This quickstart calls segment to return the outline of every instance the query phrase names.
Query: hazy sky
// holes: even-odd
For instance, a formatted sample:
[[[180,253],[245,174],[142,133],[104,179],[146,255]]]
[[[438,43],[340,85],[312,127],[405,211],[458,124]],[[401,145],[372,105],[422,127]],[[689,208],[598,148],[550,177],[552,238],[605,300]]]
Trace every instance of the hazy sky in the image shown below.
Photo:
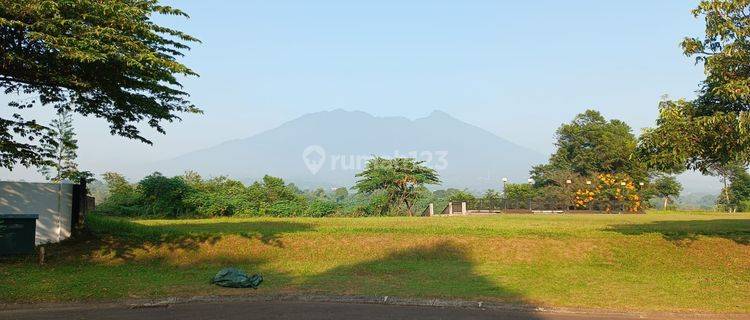
[[[702,68],[681,53],[679,42],[686,35],[700,35],[704,24],[689,13],[698,1],[675,0],[607,1],[436,1],[308,1],[171,1],[192,16],[188,19],[158,17],[159,22],[185,31],[203,40],[182,60],[202,76],[184,81],[195,102],[206,112],[203,116],[188,115],[183,122],[168,126],[167,136],[148,131],[156,145],[144,145],[109,135],[105,122],[76,118],[82,167],[97,172],[163,159],[217,144],[226,140],[250,136],[307,113],[338,108],[363,111],[380,116],[423,117],[437,108],[517,143],[548,154],[553,148],[553,133],[558,126],[586,108],[598,108],[608,117],[623,119],[637,130],[654,122],[659,96],[691,97],[703,75]],[[0,171],[2,177],[34,179],[28,170],[19,169],[13,172]],[[50,110],[40,109],[33,114],[41,119],[50,119]],[[7,95],[0,100],[5,106]]]

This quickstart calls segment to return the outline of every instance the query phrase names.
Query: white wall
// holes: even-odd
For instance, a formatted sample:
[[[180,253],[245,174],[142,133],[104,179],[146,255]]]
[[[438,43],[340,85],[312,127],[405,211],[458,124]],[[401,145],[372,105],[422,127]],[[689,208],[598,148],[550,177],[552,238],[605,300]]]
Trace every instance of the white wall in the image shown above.
[[[40,214],[36,226],[36,244],[51,243],[58,242],[70,237],[71,233],[73,184],[63,183],[64,184],[42,183],[14,182],[0,181],[0,214]]]

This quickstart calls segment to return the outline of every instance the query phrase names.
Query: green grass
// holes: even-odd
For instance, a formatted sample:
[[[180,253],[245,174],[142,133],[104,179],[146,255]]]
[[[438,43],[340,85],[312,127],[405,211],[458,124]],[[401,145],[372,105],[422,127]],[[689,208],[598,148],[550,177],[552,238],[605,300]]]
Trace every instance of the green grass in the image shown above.
[[[0,260],[0,302],[72,301],[195,295],[241,295],[293,293],[351,294],[478,299],[547,306],[601,308],[625,310],[737,312],[750,312],[750,214],[690,213],[665,212],[642,215],[511,215],[419,218],[397,217],[369,218],[230,218],[187,220],[130,220],[91,216],[88,222],[95,235],[48,247],[48,264],[37,266],[32,257]],[[251,272],[261,272],[266,280],[257,291],[214,287],[207,282],[217,270],[225,266],[236,266]]]

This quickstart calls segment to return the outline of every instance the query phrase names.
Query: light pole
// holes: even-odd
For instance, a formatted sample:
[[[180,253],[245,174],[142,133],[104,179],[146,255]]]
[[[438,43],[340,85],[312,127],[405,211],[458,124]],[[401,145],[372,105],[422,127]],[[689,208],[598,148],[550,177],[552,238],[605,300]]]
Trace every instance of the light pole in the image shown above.
[[[622,196],[623,200],[621,200],[621,213],[624,213],[625,211],[625,198],[621,193],[621,198]],[[625,185],[626,187],[626,183],[627,182],[624,181],[620,182],[620,186],[624,189]]]
[[[508,179],[507,177],[503,177],[502,179],[503,187],[503,195],[504,211],[507,211],[507,198],[506,185],[508,181]]]
[[[532,205],[532,196],[533,195],[529,194],[529,210],[533,212]],[[533,186],[534,182],[535,182],[533,178],[530,178],[527,180],[529,184],[533,189]]]
[[[570,210],[572,206],[573,208],[574,206],[574,197],[572,194],[571,186],[572,182],[570,179],[567,179],[566,182],[566,192],[570,198],[569,199],[567,210]]]
[[[590,180],[586,180],[587,190],[587,197],[591,196],[591,189],[590,187],[592,183]],[[587,206],[589,211],[591,211],[593,201],[588,201],[588,197],[587,200]]]

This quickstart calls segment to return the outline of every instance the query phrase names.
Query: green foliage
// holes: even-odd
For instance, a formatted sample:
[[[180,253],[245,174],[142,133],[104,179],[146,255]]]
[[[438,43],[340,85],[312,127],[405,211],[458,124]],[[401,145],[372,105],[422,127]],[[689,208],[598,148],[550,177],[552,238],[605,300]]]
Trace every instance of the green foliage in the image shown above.
[[[338,209],[338,205],[336,203],[326,200],[316,199],[311,202],[305,212],[307,216],[318,217],[322,217],[329,216],[335,214],[336,210]]]
[[[575,117],[571,123],[563,124],[557,131],[557,150],[550,158],[549,163],[534,167],[531,171],[531,175],[537,186],[560,185],[560,173],[567,175],[564,181],[575,176],[593,176],[600,173],[624,173],[635,179],[645,179],[647,172],[646,166],[636,156],[637,141],[629,126],[622,121],[615,119],[607,121],[598,111],[588,110]]]
[[[305,212],[305,208],[303,204],[299,202],[290,200],[278,200],[269,204],[265,203],[261,203],[261,214],[266,215],[283,217],[298,216],[303,216]]]
[[[490,200],[495,200],[495,201],[503,199],[501,193],[497,191],[492,189],[488,189],[484,194],[482,197],[483,199]]]
[[[281,178],[268,176],[247,186],[240,182],[223,176],[209,179],[204,179],[195,172],[188,172],[183,175],[169,178],[157,173],[147,176],[133,186],[122,175],[115,173],[107,173],[102,176],[106,182],[108,197],[96,208],[101,214],[152,217],[209,217],[242,215],[257,216],[277,216],[282,217],[303,216],[320,217],[338,214],[342,206],[325,198],[316,198],[308,201],[295,186],[286,184]],[[368,199],[363,199],[361,203],[367,203]]]
[[[474,195],[469,192],[465,190],[461,191],[459,191],[452,194],[447,199],[451,202],[467,202],[475,200],[476,198]]]
[[[668,209],[669,200],[672,198],[675,198],[679,196],[682,190],[682,186],[677,180],[674,176],[660,175],[650,183],[650,188],[653,195],[664,199],[664,204],[663,209],[666,210]]]
[[[142,179],[138,184],[138,189],[143,210],[143,214],[150,216],[160,216],[175,217],[184,215],[191,211],[191,208],[187,205],[185,200],[194,190],[180,177],[176,177],[168,178],[157,172]]]
[[[334,190],[334,198],[337,203],[342,201],[346,199],[349,195],[348,189],[343,187],[341,187]]]
[[[512,190],[507,195],[509,199],[519,200],[537,197],[546,202],[565,204],[569,207],[584,208],[594,208],[607,211],[618,211],[624,208],[632,212],[642,211],[642,199],[640,182],[645,182],[649,174],[649,167],[640,157],[638,141],[627,124],[617,119],[607,120],[598,111],[588,110],[575,117],[571,123],[563,124],[557,131],[557,150],[550,158],[549,163],[533,167],[530,173],[534,182],[533,186],[518,185],[513,187],[524,188],[523,192]],[[619,209],[612,206],[616,203]]]
[[[47,179],[53,182],[59,182],[64,180],[68,180],[77,182],[82,178],[88,180],[93,177],[92,173],[79,171],[76,161],[77,156],[78,142],[75,138],[72,115],[68,109],[63,109],[58,113],[58,117],[52,121],[50,128],[49,138],[42,141],[41,146],[43,153],[49,156],[45,164],[39,168],[39,172],[43,174]]]
[[[644,130],[639,143],[639,152],[647,162],[649,167],[661,172],[678,173],[688,169],[697,170],[705,174],[717,174],[721,167],[735,162],[746,163],[750,153],[750,137],[747,133],[750,128],[750,113],[734,114],[718,112],[710,116],[702,116],[699,105],[694,102],[682,100],[674,101],[665,100],[661,102],[659,107],[660,111],[656,128]]]
[[[183,11],[161,4],[156,0],[118,0],[104,1],[88,0],[66,1],[24,0],[0,0],[0,89],[6,93],[20,93],[21,99],[9,103],[9,108],[22,109],[48,105],[57,111],[68,110],[74,113],[105,119],[110,125],[110,133],[150,143],[148,139],[142,136],[136,124],[143,121],[160,132],[164,132],[163,123],[179,120],[179,112],[200,112],[188,99],[188,93],[182,91],[178,77],[196,75],[192,70],[177,61],[189,48],[187,44],[199,40],[180,31],[158,25],[152,18],[157,15],[187,16]],[[51,140],[45,127],[12,111],[13,116],[0,119],[0,167],[12,168],[16,164],[28,165],[45,165],[48,154],[35,142]]]
[[[387,200],[384,206],[380,208],[380,212],[383,213],[396,209],[400,204],[404,204],[409,215],[413,215],[412,208],[420,193],[420,188],[427,184],[436,184],[440,183],[439,177],[434,169],[424,166],[422,161],[417,161],[410,158],[400,158],[388,159],[377,157],[368,162],[364,170],[355,176],[361,179],[357,181],[355,188],[361,193],[366,194],[370,194],[377,191],[383,191]]]
[[[696,103],[701,115],[710,116],[720,112],[736,114],[740,112],[746,112],[750,110],[750,5],[747,0],[703,0],[693,12],[696,17],[705,17],[705,38],[685,38],[682,45],[685,55],[695,57],[696,61],[704,64],[704,71],[706,78],[703,82]]]
[[[204,216],[228,216],[244,212],[245,187],[241,182],[229,179],[225,177],[219,177],[203,181],[200,176],[193,172],[187,172],[182,178],[194,191],[189,194],[185,201],[198,214]]]
[[[729,185],[724,188],[717,200],[717,205],[724,210],[730,212],[743,212],[750,211],[750,176],[744,166],[735,164],[728,167],[728,175]]]
[[[141,214],[139,206],[141,197],[135,186],[131,185],[120,173],[108,172],[102,175],[104,181],[107,187],[108,196],[103,202],[97,205],[97,211],[108,214],[115,215],[136,216]]]
[[[662,101],[657,127],[646,132],[641,142],[643,153],[649,157],[649,165],[662,171],[677,172],[687,169],[695,169],[709,174],[732,163],[747,165],[750,161],[750,60],[750,23],[748,16],[750,12],[750,3],[746,0],[703,0],[693,12],[696,17],[705,17],[705,38],[686,38],[682,43],[684,54],[695,58],[697,63],[703,63],[706,76],[695,100]]]
[[[514,200],[516,201],[523,200],[527,201],[531,199],[536,196],[537,192],[533,185],[529,184],[513,183],[506,183],[504,191],[505,197],[510,200]]]

